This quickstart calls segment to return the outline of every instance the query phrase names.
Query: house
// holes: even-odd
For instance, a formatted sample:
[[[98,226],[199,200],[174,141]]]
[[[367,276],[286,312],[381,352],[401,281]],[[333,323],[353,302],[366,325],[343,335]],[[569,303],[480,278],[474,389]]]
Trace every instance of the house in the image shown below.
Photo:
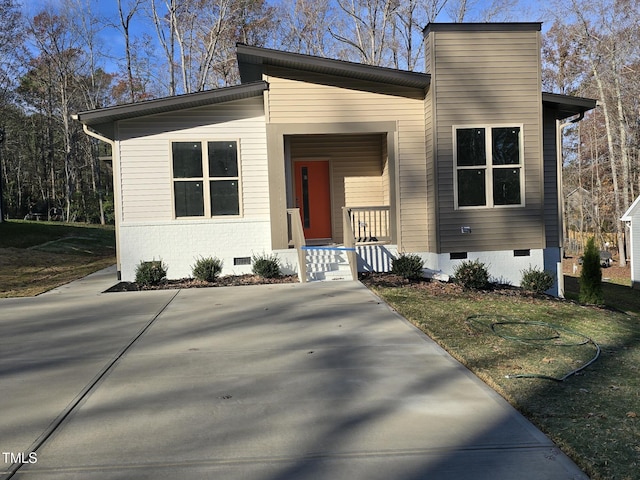
[[[629,254],[631,275],[631,283],[633,288],[640,289],[640,195],[631,205],[629,208],[621,218],[621,221],[628,222],[630,246],[630,250]]]
[[[118,269],[123,280],[132,280],[140,260],[164,259],[172,278],[188,276],[195,257],[215,255],[224,261],[224,273],[249,273],[252,254],[276,253],[289,271],[311,278],[328,278],[341,262],[349,262],[348,278],[357,270],[387,270],[398,252],[420,254],[429,272],[449,274],[463,259],[478,259],[488,264],[493,277],[517,285],[523,269],[533,266],[557,272],[562,243],[560,120],[582,114],[596,106],[594,100],[541,92],[540,23],[434,24],[425,27],[425,72],[408,72],[243,45],[236,46],[241,85],[85,112],[76,115],[87,133],[112,144],[116,202]]]

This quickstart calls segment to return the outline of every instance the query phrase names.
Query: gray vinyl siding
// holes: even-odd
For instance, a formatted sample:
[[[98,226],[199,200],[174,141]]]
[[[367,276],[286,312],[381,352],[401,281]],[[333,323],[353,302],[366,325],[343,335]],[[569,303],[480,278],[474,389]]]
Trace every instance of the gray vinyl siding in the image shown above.
[[[544,240],[543,217],[542,142],[539,36],[537,31],[513,32],[498,31],[494,32],[469,31],[465,32],[432,32],[427,40],[432,87],[433,103],[431,107],[437,120],[434,130],[434,140],[437,178],[438,238],[439,252],[507,250],[543,247]],[[455,209],[454,185],[453,126],[522,126],[525,182],[524,207]],[[472,234],[461,234],[461,226],[472,227]]]
[[[558,162],[562,160],[557,158],[556,128],[556,120],[553,113],[545,109],[544,113],[543,134],[544,158],[544,205],[545,237],[546,247],[561,247],[560,240],[561,219],[559,217],[559,203],[562,193],[558,191]]]
[[[263,99],[259,98],[234,101],[213,106],[181,110],[173,113],[161,114],[118,122],[118,144],[120,163],[119,170],[122,200],[120,214],[122,222],[148,222],[173,220],[173,182],[171,174],[170,142],[184,140],[192,141],[211,140],[238,140],[241,170],[240,174],[242,210],[244,218],[269,218],[269,197],[267,177],[266,140]]]
[[[385,93],[372,93],[365,82],[353,80],[339,80],[321,75],[270,68],[269,73],[265,78],[270,84],[267,109],[269,124],[287,124],[324,125],[341,123],[364,124],[375,122],[396,122],[396,133],[395,156],[397,164],[389,167],[395,168],[398,194],[401,199],[399,211],[402,245],[405,251],[425,251],[427,234],[425,141],[424,132],[424,102],[422,98],[410,98],[417,95],[415,90],[396,86],[376,87],[385,89]]]
[[[385,197],[385,184],[383,150],[383,135],[298,135],[290,137],[290,149],[292,162],[299,160],[329,160],[331,180],[332,230],[334,241],[341,242],[343,237],[342,218],[342,206],[374,206],[389,205],[388,189]]]

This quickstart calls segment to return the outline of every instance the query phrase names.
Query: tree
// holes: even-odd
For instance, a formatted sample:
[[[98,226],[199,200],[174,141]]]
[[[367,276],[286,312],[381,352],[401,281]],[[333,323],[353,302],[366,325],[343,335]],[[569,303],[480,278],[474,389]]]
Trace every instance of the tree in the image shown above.
[[[277,16],[281,19],[279,24],[281,39],[281,48],[292,52],[316,56],[329,57],[336,55],[335,40],[329,33],[329,26],[337,23],[337,13],[330,2],[320,2],[313,0],[285,0],[279,4]]]
[[[554,28],[559,33],[549,40],[558,47],[546,50],[566,53],[566,58],[559,54],[555,64],[548,62],[555,74],[556,84],[566,82],[569,91],[599,99],[599,111],[589,115],[587,121],[597,122],[600,134],[585,137],[596,143],[584,147],[580,158],[578,179],[585,184],[588,179],[582,175],[593,175],[598,181],[593,183],[602,189],[594,195],[602,201],[597,207],[602,217],[601,228],[607,228],[616,233],[620,265],[625,266],[625,227],[619,219],[630,204],[639,183],[638,172],[640,168],[638,154],[639,140],[636,127],[640,118],[638,107],[640,91],[636,78],[639,71],[638,62],[640,55],[640,32],[637,26],[640,21],[640,2],[636,0],[573,0],[569,2],[559,2],[553,5],[556,22]],[[567,75],[573,66],[578,67],[577,75]],[[567,47],[562,35],[571,39],[571,47]],[[597,155],[588,160],[584,155]],[[568,58],[568,63],[559,62]]]
[[[338,7],[346,16],[347,25],[343,32],[329,27],[329,31],[334,38],[356,53],[359,62],[370,65],[383,66],[390,65],[391,61],[388,55],[389,29],[393,23],[393,19],[399,7],[398,2],[394,0],[336,0]]]
[[[590,237],[586,245],[583,257],[583,261],[579,284],[580,288],[579,296],[580,302],[587,304],[594,304],[599,305],[604,304],[602,288],[602,276],[599,251],[596,246],[594,237]]]
[[[9,101],[10,92],[15,83],[14,80],[20,64],[18,53],[22,50],[23,32],[22,17],[20,13],[19,6],[12,0],[0,0],[0,18],[2,18],[0,25],[0,115],[4,117],[4,111]],[[6,133],[2,123],[0,126],[0,223],[4,221],[5,212],[3,207],[4,203],[4,187],[3,189],[5,175],[2,157],[5,137]]]
[[[141,99],[140,87],[139,80],[135,78],[133,71],[134,56],[133,47],[133,42],[131,36],[131,23],[134,17],[142,5],[142,0],[129,0],[128,10],[124,8],[121,0],[117,0],[118,10],[120,22],[119,27],[123,33],[125,44],[126,76],[126,85],[128,89],[129,101],[134,102]]]

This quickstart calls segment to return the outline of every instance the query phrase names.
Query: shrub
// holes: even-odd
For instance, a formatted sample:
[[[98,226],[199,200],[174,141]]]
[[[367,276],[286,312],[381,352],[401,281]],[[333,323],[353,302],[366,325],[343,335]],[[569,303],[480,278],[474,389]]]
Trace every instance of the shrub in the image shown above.
[[[488,287],[489,283],[489,277],[488,270],[485,264],[477,260],[473,261],[467,260],[457,266],[454,271],[454,276],[456,283],[460,284],[465,289],[484,289]]]
[[[207,258],[200,257],[192,268],[192,274],[194,278],[206,282],[214,282],[221,272],[222,272],[223,262],[216,257],[205,257]]]
[[[139,265],[136,267],[135,278],[135,282],[144,286],[154,286],[159,285],[162,281],[166,279],[167,271],[167,266],[160,260],[155,260],[151,261],[141,261]]]
[[[423,274],[422,270],[424,265],[422,258],[418,255],[414,254],[401,254],[398,258],[394,258],[392,262],[392,273],[399,275],[407,279],[416,280],[423,278]]]
[[[281,276],[280,265],[280,261],[276,254],[268,255],[263,253],[262,255],[252,255],[252,272],[257,275],[263,278],[277,278]]]
[[[600,261],[600,254],[596,246],[594,237],[590,237],[588,241],[584,252],[582,268],[579,283],[580,287],[579,292],[579,299],[581,303],[600,305],[604,303],[602,287],[602,275]]]
[[[521,288],[525,290],[530,291],[537,294],[541,294],[553,287],[554,283],[554,278],[552,274],[546,271],[533,268],[530,265],[529,268],[522,271]]]

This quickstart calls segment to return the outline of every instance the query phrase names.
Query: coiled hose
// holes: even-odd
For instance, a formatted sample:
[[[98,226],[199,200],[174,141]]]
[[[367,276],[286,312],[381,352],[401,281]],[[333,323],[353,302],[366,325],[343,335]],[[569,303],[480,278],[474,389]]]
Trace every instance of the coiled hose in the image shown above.
[[[582,338],[583,340],[579,342],[567,343],[554,343],[554,346],[563,347],[571,347],[592,344],[595,348],[595,355],[587,362],[561,377],[557,377],[541,374],[514,374],[506,375],[506,378],[538,378],[551,380],[561,382],[565,380],[569,377],[583,370],[593,363],[599,358],[601,351],[600,346],[591,338],[579,332],[563,327],[539,321],[524,321],[513,317],[498,315],[485,315],[480,314],[467,317],[466,322],[474,328],[479,330],[479,325],[489,328],[492,333],[506,340],[517,342],[529,345],[539,345],[548,342],[560,339],[562,332]],[[525,336],[507,335],[499,331],[499,327],[506,325],[520,325],[542,327],[549,329],[550,335],[530,336]]]

